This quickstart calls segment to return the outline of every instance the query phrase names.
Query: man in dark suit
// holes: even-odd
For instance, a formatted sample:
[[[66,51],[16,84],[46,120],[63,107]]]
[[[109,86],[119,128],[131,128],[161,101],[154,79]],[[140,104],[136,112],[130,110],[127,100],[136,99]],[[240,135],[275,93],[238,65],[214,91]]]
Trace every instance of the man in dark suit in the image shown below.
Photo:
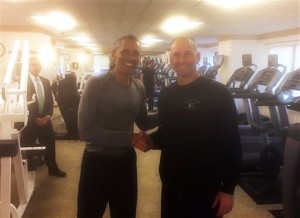
[[[31,101],[34,94],[36,95],[36,102],[28,105],[28,110],[29,112],[27,125],[23,130],[21,134],[21,146],[33,146],[37,139],[41,145],[46,147],[45,151],[43,155],[48,168],[49,175],[61,177],[65,177],[67,172],[60,170],[56,162],[55,153],[55,136],[51,120],[51,117],[53,113],[53,100],[51,88],[49,80],[43,77],[39,76],[41,70],[41,66],[40,62],[36,57],[31,57],[29,63],[29,73],[27,92],[27,101]]]

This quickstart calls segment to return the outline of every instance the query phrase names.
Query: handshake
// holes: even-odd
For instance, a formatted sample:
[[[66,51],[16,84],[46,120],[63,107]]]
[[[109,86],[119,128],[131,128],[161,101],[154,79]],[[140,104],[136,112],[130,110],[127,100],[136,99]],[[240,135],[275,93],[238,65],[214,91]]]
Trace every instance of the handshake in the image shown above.
[[[140,133],[133,133],[132,142],[132,143],[134,146],[136,148],[144,152],[146,152],[152,149],[154,146],[153,142],[150,137],[149,134],[143,131],[138,132]]]

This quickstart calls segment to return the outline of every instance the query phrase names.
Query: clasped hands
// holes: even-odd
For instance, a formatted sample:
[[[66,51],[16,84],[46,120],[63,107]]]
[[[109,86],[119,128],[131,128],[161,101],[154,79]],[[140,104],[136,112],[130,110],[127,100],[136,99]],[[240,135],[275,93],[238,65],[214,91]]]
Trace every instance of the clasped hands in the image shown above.
[[[36,118],[35,122],[37,126],[41,126],[46,124],[50,121],[51,117],[48,115],[44,117],[40,117]]]
[[[132,143],[134,144],[134,147],[144,152],[146,152],[152,149],[154,145],[152,140],[151,139],[149,134],[143,131],[138,132],[140,133],[133,133]]]

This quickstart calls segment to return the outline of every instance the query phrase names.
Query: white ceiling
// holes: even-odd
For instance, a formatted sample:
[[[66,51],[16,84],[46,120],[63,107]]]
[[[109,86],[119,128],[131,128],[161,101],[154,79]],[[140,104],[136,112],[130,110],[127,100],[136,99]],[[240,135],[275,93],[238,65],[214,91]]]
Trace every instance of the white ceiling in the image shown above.
[[[73,44],[67,37],[74,36],[78,33],[87,33],[105,52],[111,49],[116,39],[126,34],[133,34],[140,38],[147,34],[151,34],[162,40],[156,47],[144,49],[151,51],[163,51],[168,48],[170,42],[174,37],[163,32],[160,28],[163,21],[171,15],[183,15],[193,20],[205,22],[198,30],[186,32],[185,34],[194,37],[199,44],[209,45],[217,42],[220,37],[228,36],[257,37],[266,34],[281,31],[287,31],[292,29],[299,28],[300,33],[300,0],[269,0],[268,2],[229,11],[208,4],[202,1],[196,0],[0,0],[0,27],[1,31],[36,31],[45,32],[51,35],[54,40],[63,40],[66,46]],[[52,11],[58,11],[66,12],[75,18],[78,24],[76,28],[71,31],[61,32],[55,31],[38,26],[31,17],[33,15],[44,15]]]

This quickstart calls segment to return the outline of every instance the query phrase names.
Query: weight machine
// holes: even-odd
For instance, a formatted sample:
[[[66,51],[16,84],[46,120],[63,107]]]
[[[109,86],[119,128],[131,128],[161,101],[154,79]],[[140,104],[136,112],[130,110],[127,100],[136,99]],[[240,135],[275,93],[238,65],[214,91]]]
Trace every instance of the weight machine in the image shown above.
[[[14,124],[18,122],[23,122],[26,126],[28,113],[26,105],[35,102],[35,95],[31,102],[27,102],[26,98],[28,75],[29,51],[29,44],[27,40],[23,44],[23,50],[19,52],[20,41],[16,41],[14,45],[5,76],[1,91],[0,108],[0,147],[1,169],[1,190],[0,217],[9,217],[18,218],[22,217],[33,193],[35,181],[35,172],[27,170],[27,162],[25,158],[23,159],[22,154],[27,150],[37,150],[44,149],[44,147],[31,147],[21,148],[20,141],[20,132],[14,128]],[[19,205],[13,205],[11,202],[11,190],[12,164],[13,162],[19,201]],[[21,54],[21,69],[19,81],[14,81],[14,67],[20,54]]]

